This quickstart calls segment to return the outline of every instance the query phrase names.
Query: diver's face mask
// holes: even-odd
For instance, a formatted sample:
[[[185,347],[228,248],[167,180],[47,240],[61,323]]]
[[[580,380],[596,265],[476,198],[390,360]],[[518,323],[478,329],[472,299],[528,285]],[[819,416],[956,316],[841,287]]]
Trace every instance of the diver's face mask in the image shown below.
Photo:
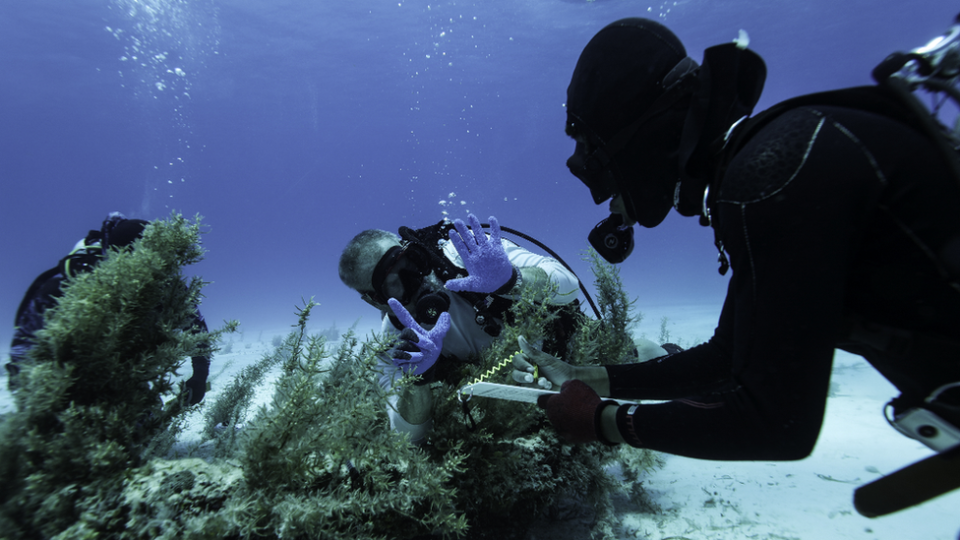
[[[388,304],[388,299],[393,298],[399,301],[402,305],[407,306],[415,300],[415,304],[411,310],[415,320],[422,325],[434,325],[442,313],[449,311],[451,301],[449,295],[441,290],[431,290],[426,280],[433,270],[429,253],[421,246],[414,243],[407,243],[403,245],[391,247],[381,258],[374,270],[372,281],[373,290],[361,293],[361,298],[370,304],[383,306]]]
[[[566,164],[571,173],[587,186],[590,191],[595,204],[600,204],[613,196],[616,188],[616,177],[610,167],[610,161],[608,155],[604,150],[607,145],[603,144],[597,137],[584,133],[585,128],[580,121],[570,120],[567,125],[566,133],[577,141],[574,153],[567,160]]]
[[[431,273],[432,269],[429,256],[422,247],[413,243],[407,243],[401,246],[393,246],[383,255],[374,269],[372,280],[372,290],[361,293],[361,297],[367,302],[386,306],[388,298],[394,298],[404,305],[408,305],[420,291],[423,286],[424,278]]]
[[[684,57],[666,74],[661,82],[663,92],[644,113],[607,140],[599,136],[590,129],[587,123],[574,112],[568,110],[568,118],[566,126],[566,134],[577,141],[573,155],[567,160],[567,166],[571,173],[584,183],[591,191],[595,204],[599,204],[612,197],[618,190],[618,183],[624,180],[612,167],[614,157],[628,147],[639,132],[654,119],[673,107],[690,94],[696,82],[696,74],[699,66],[691,57]],[[620,189],[621,195],[627,190]]]

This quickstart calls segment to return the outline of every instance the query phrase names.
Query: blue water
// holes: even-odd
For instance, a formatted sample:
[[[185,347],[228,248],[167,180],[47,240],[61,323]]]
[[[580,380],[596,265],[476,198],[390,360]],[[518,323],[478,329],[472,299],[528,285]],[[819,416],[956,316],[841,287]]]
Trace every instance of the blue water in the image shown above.
[[[565,90],[581,49],[599,28],[623,16],[646,16],[664,22],[678,34],[696,60],[707,47],[734,39],[742,28],[768,64],[769,77],[758,111],[786,98],[810,92],[870,83],[869,71],[890,52],[916,48],[947,29],[959,6],[942,0],[776,0],[688,0],[652,3],[634,0],[141,0],[3,0],[0,4],[0,228],[4,237],[0,282],[0,362],[5,361],[16,305],[35,276],[53,265],[112,210],[143,219],[165,218],[173,211],[204,216],[206,260],[185,272],[210,282],[201,309],[212,327],[236,318],[247,334],[268,339],[296,321],[293,307],[311,296],[322,305],[314,311],[313,327],[379,326],[378,315],[338,280],[336,267],[341,248],[363,228],[419,227],[472,212],[540,238],[589,279],[588,266],[580,259],[590,228],[608,213],[564,167],[574,144],[563,134]],[[673,213],[658,229],[638,231],[636,252],[620,269],[630,294],[657,325],[659,306],[688,306],[691,319],[719,309],[728,281],[717,274],[712,232]],[[684,340],[708,339],[710,328],[686,326],[682,319],[676,329]],[[953,538],[956,516],[946,514],[928,524]],[[890,520],[876,522],[877,531],[889,532]],[[885,472],[903,464],[899,458],[882,467]],[[858,538],[876,537],[868,526]],[[867,476],[857,468],[849,476]]]
[[[680,36],[695,59],[705,47],[732,40],[744,28],[770,68],[767,88],[758,110],[800,93],[870,83],[869,72],[888,52],[918,47],[947,28],[958,7],[942,0],[882,1],[689,0],[674,2],[547,0],[343,0],[197,0],[6,0],[0,4],[0,227],[6,240],[0,273],[0,316],[10,322],[25,288],[111,210],[146,219],[164,218],[172,211],[205,216],[207,260],[186,270],[211,282],[201,309],[212,326],[237,318],[248,331],[271,330],[295,322],[293,306],[312,296],[321,304],[313,324],[348,326],[360,316],[372,326],[378,317],[337,278],[336,264],[342,247],[361,229],[428,225],[443,217],[492,216],[549,244],[583,276],[590,273],[580,258],[589,229],[607,214],[563,165],[573,146],[563,133],[565,90],[581,48],[605,24],[625,16],[646,16],[664,21]],[[659,229],[638,231],[637,252],[622,266],[623,278],[639,306],[663,304],[721,304],[727,282],[717,274],[711,232],[673,214]],[[13,328],[0,326],[0,352],[4,352]]]

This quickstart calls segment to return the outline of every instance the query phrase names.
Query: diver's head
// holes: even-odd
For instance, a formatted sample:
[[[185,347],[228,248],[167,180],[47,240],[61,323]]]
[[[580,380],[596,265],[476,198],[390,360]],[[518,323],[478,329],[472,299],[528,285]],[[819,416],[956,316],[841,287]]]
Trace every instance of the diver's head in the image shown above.
[[[628,224],[635,222],[645,227],[654,227],[663,221],[672,206],[674,190],[679,177],[678,149],[698,66],[686,53],[684,46],[670,30],[655,21],[629,17],[612,23],[596,33],[581,54],[568,87],[566,132],[577,142],[574,154],[567,161],[568,169],[589,188],[596,205],[614,197],[613,213],[624,212],[623,221]]]
[[[148,222],[144,220],[136,219],[126,219],[117,223],[106,235],[105,241],[108,246],[120,248],[128,246],[141,237]]]
[[[111,212],[103,222],[100,230],[104,248],[112,247],[121,249],[130,245],[142,236],[148,222],[140,219],[127,219],[121,212]]]
[[[340,279],[348,286],[359,292],[363,300],[381,310],[388,310],[388,298],[396,298],[410,313],[415,313],[418,300],[425,295],[443,289],[443,284],[434,274],[429,255],[416,243],[402,242],[396,234],[380,230],[367,230],[359,234],[348,244],[341,256],[339,264]]]

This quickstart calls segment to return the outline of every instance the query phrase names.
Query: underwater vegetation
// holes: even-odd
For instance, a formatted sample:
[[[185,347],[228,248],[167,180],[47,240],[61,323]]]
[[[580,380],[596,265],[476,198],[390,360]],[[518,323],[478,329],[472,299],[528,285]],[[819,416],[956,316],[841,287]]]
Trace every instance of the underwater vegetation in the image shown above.
[[[162,406],[162,397],[176,394],[172,380],[184,358],[209,352],[220,332],[198,333],[189,331],[203,284],[199,279],[182,280],[181,267],[200,261],[199,220],[191,225],[175,214],[170,220],[150,223],[132,250],[112,251],[95,270],[69,279],[57,306],[45,313],[45,327],[37,333],[35,345],[21,366],[20,389],[14,395],[16,411],[3,417],[0,430],[0,535],[11,538],[80,538],[97,532],[109,535],[123,530],[127,519],[122,501],[122,479],[155,456],[165,454],[177,435],[186,411],[177,398]]]
[[[59,305],[51,311],[21,376],[24,385],[15,394],[17,410],[0,421],[0,537],[14,539],[53,538],[352,538],[522,538],[529,524],[567,500],[597,510],[591,532],[598,538],[613,538],[617,525],[612,509],[614,496],[643,497],[642,476],[660,463],[653,452],[598,444],[569,446],[561,442],[537,406],[484,398],[464,400],[457,390],[481,376],[493,382],[508,382],[511,369],[490,370],[517,351],[519,334],[538,342],[557,313],[525,295],[512,306],[514,323],[473,363],[464,364],[433,384],[435,426],[426,444],[418,447],[388,427],[385,392],[376,384],[377,356],[392,345],[376,335],[362,340],[351,331],[332,344],[326,335],[306,333],[307,322],[316,304],[306,300],[298,310],[295,330],[258,361],[244,368],[218,392],[217,399],[192,410],[181,406],[172,381],[183,359],[200,350],[214,350],[222,335],[236,326],[200,335],[186,330],[204,282],[196,278],[185,282],[180,269],[201,259],[199,219],[193,223],[177,215],[150,224],[132,251],[114,252],[93,271],[70,282]],[[628,330],[635,317],[615,269],[590,253],[603,321],[580,316],[565,359],[575,364],[630,362],[634,345]],[[277,379],[269,403],[254,410],[252,398],[269,373]],[[198,440],[178,441],[188,415],[203,418]],[[607,471],[616,466],[627,480],[616,479]],[[407,376],[393,392],[416,380]]]

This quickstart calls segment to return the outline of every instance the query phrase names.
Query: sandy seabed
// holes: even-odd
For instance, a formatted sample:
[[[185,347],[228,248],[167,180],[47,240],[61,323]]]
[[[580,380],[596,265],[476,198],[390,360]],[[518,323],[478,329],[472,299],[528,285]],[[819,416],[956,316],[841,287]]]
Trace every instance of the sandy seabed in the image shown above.
[[[791,462],[715,462],[664,455],[665,466],[651,474],[643,483],[653,507],[640,507],[625,498],[615,502],[621,523],[620,538],[659,540],[776,540],[793,539],[960,540],[960,490],[892,515],[870,519],[857,514],[852,504],[853,489],[933,454],[925,446],[901,435],[888,425],[882,414],[883,406],[895,393],[895,389],[861,358],[838,350],[835,357],[830,396],[823,428],[813,454],[804,460]],[[551,519],[540,518],[528,532],[528,540],[576,540],[589,537],[589,510],[570,508]],[[231,354],[218,354],[210,371],[215,375],[207,399],[212,400],[232,375],[273,349],[266,341],[253,343],[235,343]],[[716,322],[717,310],[707,307],[658,308],[650,311],[669,315],[672,336],[689,336],[690,341],[708,338]],[[4,377],[0,382],[0,414],[11,411],[14,405]],[[256,397],[257,405],[269,402],[273,386],[265,383]],[[657,337],[659,320],[644,322],[643,333],[649,337]],[[267,383],[275,379],[275,374],[268,375]]]

